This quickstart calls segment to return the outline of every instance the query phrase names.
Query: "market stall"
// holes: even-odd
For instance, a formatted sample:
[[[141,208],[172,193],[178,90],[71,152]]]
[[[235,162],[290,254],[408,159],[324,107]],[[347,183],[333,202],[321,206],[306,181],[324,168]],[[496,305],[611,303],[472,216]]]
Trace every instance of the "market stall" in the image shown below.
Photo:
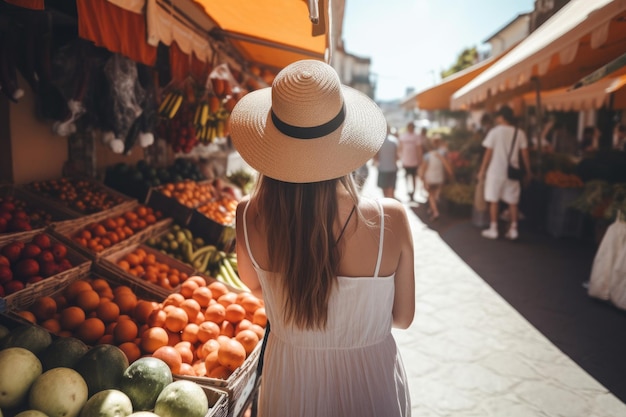
[[[0,95],[0,161],[0,390],[11,393],[0,400],[1,416],[13,416],[31,408],[53,415],[52,406],[62,410],[65,416],[90,416],[122,409],[120,416],[146,410],[162,416],[240,416],[250,407],[260,382],[255,371],[266,324],[263,300],[254,296],[239,278],[234,243],[234,215],[237,203],[255,182],[254,174],[243,169],[229,169],[228,116],[238,99],[250,91],[268,85],[276,71],[291,61],[305,57],[323,59],[328,46],[326,2],[318,11],[303,2],[288,2],[289,25],[261,26],[244,37],[220,15],[229,11],[202,1],[121,1],[109,0],[63,2],[38,0],[26,2],[0,1]],[[298,37],[280,42],[293,27],[299,27]],[[323,25],[311,32],[313,12]],[[266,14],[279,2],[261,4]]]

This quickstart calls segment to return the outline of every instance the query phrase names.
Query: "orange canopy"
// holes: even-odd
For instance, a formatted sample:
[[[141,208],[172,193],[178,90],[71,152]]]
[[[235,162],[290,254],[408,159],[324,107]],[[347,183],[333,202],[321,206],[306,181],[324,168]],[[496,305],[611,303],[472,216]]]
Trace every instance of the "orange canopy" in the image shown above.
[[[309,17],[309,10],[305,1],[297,0],[231,0],[227,1],[219,0],[192,0],[204,9],[207,15],[219,26],[221,34],[229,39],[246,61],[263,66],[280,69],[295,61],[302,59],[319,59],[323,61],[327,45],[327,36],[313,36],[313,26]]]

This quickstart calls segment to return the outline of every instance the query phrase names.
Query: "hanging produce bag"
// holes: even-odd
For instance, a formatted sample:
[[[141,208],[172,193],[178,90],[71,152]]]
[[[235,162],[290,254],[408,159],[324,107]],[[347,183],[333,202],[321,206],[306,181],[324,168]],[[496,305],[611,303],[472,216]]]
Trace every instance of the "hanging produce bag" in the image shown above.
[[[615,221],[608,228],[599,246],[593,262],[588,292],[589,296],[611,302],[617,307],[626,310],[626,216],[620,212],[617,216]]]

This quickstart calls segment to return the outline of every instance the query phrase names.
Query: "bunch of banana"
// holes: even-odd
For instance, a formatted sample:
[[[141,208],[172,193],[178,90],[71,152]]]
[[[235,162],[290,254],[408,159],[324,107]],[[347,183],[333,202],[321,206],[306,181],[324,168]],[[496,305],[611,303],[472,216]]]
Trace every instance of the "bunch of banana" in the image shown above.
[[[184,97],[183,92],[179,91],[169,91],[161,103],[158,109],[158,112],[161,117],[165,117],[171,119],[175,117],[182,104]]]
[[[218,262],[218,269],[214,275],[215,278],[237,289],[244,291],[250,292],[250,290],[240,279],[238,274],[236,254],[232,253],[228,254],[220,251],[220,258]]]
[[[213,142],[217,138],[221,138],[225,136],[227,120],[230,115],[223,109],[219,109],[217,113],[208,113],[208,119],[205,125],[197,128],[196,135],[199,141],[203,144],[208,144]]]
[[[199,103],[198,104],[195,111],[193,123],[197,130],[199,130],[207,125],[207,123],[209,120],[209,115],[210,111],[208,102],[204,101]]]

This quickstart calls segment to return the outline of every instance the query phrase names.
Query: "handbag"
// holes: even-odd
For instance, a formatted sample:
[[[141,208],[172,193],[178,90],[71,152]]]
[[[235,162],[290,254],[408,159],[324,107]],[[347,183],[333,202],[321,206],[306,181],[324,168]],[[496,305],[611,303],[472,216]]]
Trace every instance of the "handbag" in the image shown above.
[[[521,181],[523,178],[523,172],[521,168],[514,167],[511,163],[511,157],[513,150],[515,147],[518,129],[516,126],[511,148],[510,148],[508,156],[508,162],[507,175],[508,179],[517,181]]]

